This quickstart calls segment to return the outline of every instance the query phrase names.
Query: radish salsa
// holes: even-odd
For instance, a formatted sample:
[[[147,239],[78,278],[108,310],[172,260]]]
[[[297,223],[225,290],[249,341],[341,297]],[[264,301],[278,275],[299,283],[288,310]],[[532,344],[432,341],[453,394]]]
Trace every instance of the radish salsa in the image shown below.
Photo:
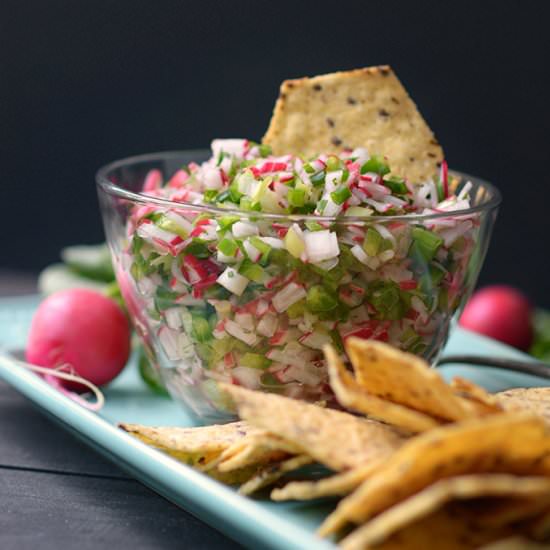
[[[272,156],[269,147],[239,138],[212,142],[212,157],[204,163],[186,165],[166,179],[157,169],[148,172],[141,194],[173,201],[173,207],[146,204],[134,207],[127,225],[128,241],[122,265],[141,304],[141,318],[156,341],[159,362],[177,374],[179,386],[199,387],[215,409],[223,409],[216,387],[218,380],[310,400],[332,400],[322,350],[327,342],[342,350],[345,340],[351,336],[381,340],[432,360],[446,339],[449,320],[461,301],[467,270],[479,222],[476,213],[457,213],[470,207],[468,182],[454,195],[445,162],[437,179],[414,183],[391,172],[388,161],[361,148],[305,159],[295,155]],[[432,213],[440,216],[415,219]]]

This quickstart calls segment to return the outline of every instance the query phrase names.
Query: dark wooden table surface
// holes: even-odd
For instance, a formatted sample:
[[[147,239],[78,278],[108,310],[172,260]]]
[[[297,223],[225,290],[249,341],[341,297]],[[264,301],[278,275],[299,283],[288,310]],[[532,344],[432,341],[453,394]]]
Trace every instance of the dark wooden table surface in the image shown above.
[[[241,548],[237,544],[129,477],[125,473],[46,418],[24,398],[0,380],[0,550],[117,549],[226,549]],[[35,278],[31,275],[17,274],[0,270],[0,296],[11,296],[35,292]]]

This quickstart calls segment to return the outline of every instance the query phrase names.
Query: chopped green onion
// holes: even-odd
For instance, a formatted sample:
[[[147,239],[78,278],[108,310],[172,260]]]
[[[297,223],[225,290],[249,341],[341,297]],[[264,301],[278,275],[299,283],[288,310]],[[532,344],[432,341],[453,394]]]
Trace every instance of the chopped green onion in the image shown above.
[[[315,171],[315,169],[311,166],[312,165],[308,163],[304,165],[304,171],[309,174],[313,174]]]
[[[160,311],[173,307],[174,301],[178,296],[178,294],[170,290],[163,287],[159,286],[156,290],[154,301],[156,309]]]
[[[306,221],[305,224],[308,230],[313,231],[317,231],[325,229],[324,227],[317,222],[311,221]]]
[[[271,146],[264,144],[260,144],[259,147],[260,154],[263,159],[271,154]]]
[[[283,389],[284,385],[275,378],[272,373],[268,372],[263,372],[260,378],[260,382],[261,386],[268,389],[272,392],[277,389]]]
[[[264,356],[259,354],[247,352],[238,360],[239,365],[244,367],[260,369],[265,369],[271,365],[271,361]]]
[[[444,191],[443,184],[438,178],[435,182],[438,196],[438,201],[440,202],[444,200],[445,199],[445,195]]]
[[[212,330],[208,321],[204,317],[193,316],[192,323],[192,333],[198,342],[204,342],[208,340],[212,337]]]
[[[397,284],[391,281],[383,281],[379,280],[374,282],[368,287],[367,294],[368,302],[373,306],[377,313],[378,318],[384,320],[398,320],[402,318],[404,314],[404,309],[402,300],[400,290]]]
[[[321,285],[313,285],[308,291],[306,301],[308,309],[313,312],[324,312],[332,310],[338,306],[338,300]]]
[[[243,195],[238,189],[238,186],[236,181],[232,181],[234,182],[228,188],[230,198],[231,198],[232,202],[237,203],[239,203],[239,201]]]
[[[299,300],[301,301],[296,302],[289,307],[286,311],[287,314],[290,319],[298,318],[303,316],[306,310],[306,302],[303,300]]]
[[[188,237],[188,232],[181,226],[169,218],[164,215],[162,215],[156,220],[155,225],[161,229],[178,235],[184,239]]]
[[[261,240],[259,237],[254,236],[249,238],[249,242],[262,254],[262,259],[261,257],[262,262],[266,262],[272,249],[270,245]]]
[[[346,210],[345,215],[348,216],[359,217],[370,216],[373,212],[374,211],[370,208],[358,206],[351,206]]]
[[[371,227],[369,227],[366,233],[365,238],[363,244],[363,248],[367,255],[372,257],[376,256],[379,252],[381,247],[384,240],[383,238],[377,230]]]
[[[202,239],[194,238],[190,244],[185,248],[185,253],[193,255],[197,258],[204,259],[208,258],[211,254],[206,243]]]
[[[303,206],[299,207],[295,207],[295,211],[292,213],[301,214],[311,214],[315,211],[316,205],[313,203],[308,203]]]
[[[432,264],[430,264],[429,271],[430,276],[434,287],[438,287],[446,274],[445,270],[444,270],[439,267]]]
[[[284,240],[285,246],[288,251],[292,256],[296,258],[300,258],[305,249],[305,245],[303,240],[294,228],[290,227],[285,236]]]
[[[139,237],[139,236],[136,231],[133,236],[131,248],[132,254],[135,255],[139,254],[143,246],[144,242],[145,242],[143,238]]]
[[[225,238],[218,243],[217,248],[222,253],[226,256],[234,256],[239,248],[237,242],[231,239]]]
[[[289,190],[287,196],[290,206],[297,207],[302,207],[305,203],[305,189],[294,188]]]
[[[218,191],[213,189],[209,189],[204,191],[203,198],[204,196],[204,201],[208,203],[215,202],[218,194]]]
[[[341,163],[340,159],[336,156],[332,155],[328,157],[326,164],[326,170],[329,172],[336,171],[340,168],[341,164]]]
[[[362,165],[360,172],[364,174],[368,172],[373,172],[383,176],[389,173],[390,169],[388,165],[381,156],[377,155],[373,155],[367,162]]]
[[[403,178],[393,175],[384,177],[383,182],[393,193],[398,194],[406,194],[408,191],[408,189]]]
[[[314,187],[319,187],[324,185],[325,179],[325,172],[321,171],[316,174],[310,177],[310,179]]]
[[[331,193],[331,197],[334,203],[339,205],[343,204],[346,200],[352,196],[350,189],[346,186],[342,186],[337,189]]]
[[[233,224],[240,220],[240,217],[236,216],[223,216],[218,219],[218,222],[219,230],[226,230],[230,228]]]
[[[231,199],[230,194],[230,193],[228,189],[227,189],[222,192],[218,194],[216,198],[217,202],[224,202]]]
[[[249,197],[243,196],[240,201],[239,205],[242,210],[249,211],[261,211],[261,204],[257,202],[252,201]]]
[[[419,253],[423,259],[427,262],[431,261],[439,248],[443,242],[443,239],[434,233],[425,229],[418,227],[414,227],[412,230],[413,246],[413,254]]]
[[[349,177],[349,171],[347,168],[343,170],[341,181],[343,183],[347,182],[347,181]]]
[[[244,259],[238,271],[242,275],[247,278],[255,282],[259,283],[263,282],[265,277],[265,273],[262,267],[248,259]]]

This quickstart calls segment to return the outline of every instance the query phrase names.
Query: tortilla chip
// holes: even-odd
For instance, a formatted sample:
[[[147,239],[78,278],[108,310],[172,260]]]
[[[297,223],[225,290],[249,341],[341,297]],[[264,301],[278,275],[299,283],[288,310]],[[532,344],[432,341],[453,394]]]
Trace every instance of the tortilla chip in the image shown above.
[[[467,379],[457,376],[455,376],[452,380],[450,385],[458,395],[473,401],[487,408],[487,412],[499,412],[503,410],[503,408],[496,396],[487,392],[486,390]]]
[[[548,544],[540,544],[530,540],[522,536],[511,536],[483,546],[483,547],[478,550],[548,550]]]
[[[313,462],[313,460],[307,455],[299,455],[288,459],[268,466],[260,470],[255,476],[250,479],[239,488],[239,493],[243,495],[249,495],[265,487],[274,483],[286,473],[293,471]]]
[[[235,469],[229,472],[222,472],[215,468],[211,468],[206,471],[200,470],[210,477],[227,485],[240,485],[247,482],[255,476],[257,475],[258,471],[262,466],[257,464],[252,464],[239,469]]]
[[[550,479],[542,477],[522,477],[504,474],[476,474],[449,478],[441,480],[387,510],[354,531],[342,541],[342,547],[346,550],[355,550],[376,545],[382,542],[401,529],[441,508],[449,501],[456,500],[473,499],[483,497],[501,497],[542,498],[550,499]]]
[[[365,147],[371,154],[378,154],[388,157],[390,166],[393,172],[414,182],[420,182],[436,175],[443,158],[443,152],[430,129],[418,111],[414,103],[390,67],[379,66],[286,81],[282,83],[271,121],[263,142],[270,145],[277,156],[292,153],[309,157],[320,153],[339,152],[347,148]]]
[[[543,387],[541,388],[520,388],[504,391],[496,394],[495,397],[505,410],[526,410],[538,415],[550,423],[550,387]]]
[[[385,465],[377,470],[377,475],[367,479],[354,493],[341,501],[334,512],[326,518],[319,532],[324,535],[339,531],[347,522],[362,523],[440,479],[470,473],[499,472],[523,475],[550,475],[550,434],[543,420],[526,413],[503,413],[436,428],[409,440],[387,460]]]
[[[224,384],[223,387],[233,399],[241,418],[260,428],[263,428],[297,446],[306,454],[333,470],[341,471],[391,456],[403,444],[404,438],[392,428],[373,420],[359,418],[344,412],[319,407],[315,405],[274,394],[269,394],[248,390],[240,387]]]
[[[536,518],[528,522],[524,527],[524,532],[534,539],[539,540],[547,540],[550,536],[550,508],[548,508]]]
[[[508,527],[495,528],[478,526],[471,524],[471,517],[468,513],[462,514],[457,514],[456,510],[446,507],[408,526],[396,533],[386,541],[374,547],[377,550],[472,550],[493,541],[498,540],[513,534],[512,528]]]
[[[382,342],[350,337],[346,342],[346,348],[355,372],[359,385],[369,392],[383,399],[415,409],[434,417],[449,421],[453,421],[480,416],[479,408],[473,403],[455,394],[435,369],[431,369],[424,360],[414,355],[396,349]]]
[[[331,387],[341,405],[345,407],[414,433],[426,431],[440,425],[441,421],[425,414],[381,398],[369,393],[361,387],[347,370],[334,349],[327,345],[323,350],[326,358]]]
[[[209,464],[223,452],[236,442],[259,430],[244,422],[239,421],[221,425],[216,425],[201,427],[186,428],[180,427],[152,427],[135,424],[121,423],[119,427],[141,441],[166,453],[178,460],[193,466],[203,466]]]
[[[275,461],[281,460],[292,454],[299,454],[301,450],[297,446],[284,441],[280,438],[262,430],[255,434],[252,434],[241,441],[236,443],[221,454],[217,467],[221,471],[229,471],[249,465],[256,464],[264,464]]]
[[[287,484],[282,488],[277,488],[272,491],[270,496],[272,500],[276,501],[297,500],[309,500],[332,496],[343,496],[347,495],[357,488],[366,478],[373,474],[384,461],[377,462],[372,462],[365,465],[318,480],[312,481],[294,481]]]
[[[468,504],[472,508],[475,515],[473,521],[479,525],[498,526],[514,524],[529,518],[537,517],[549,507],[550,499],[548,495],[540,496],[535,500],[526,498],[513,498],[483,499],[478,502]]]

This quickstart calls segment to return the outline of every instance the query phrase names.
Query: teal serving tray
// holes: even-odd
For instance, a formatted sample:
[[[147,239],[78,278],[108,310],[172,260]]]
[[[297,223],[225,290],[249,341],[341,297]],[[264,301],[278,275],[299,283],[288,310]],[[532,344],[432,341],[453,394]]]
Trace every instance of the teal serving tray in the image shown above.
[[[39,377],[23,368],[11,365],[0,357],[0,376],[68,430],[117,464],[141,482],[238,542],[251,548],[290,549],[335,548],[330,541],[319,539],[315,534],[316,529],[334,506],[334,501],[274,503],[264,499],[254,499],[240,496],[233,490],[205,476],[138,441],[116,427],[118,422],[187,426],[193,425],[192,420],[181,407],[167,398],[153,394],[139,378],[134,358],[122,373],[105,391],[106,404],[100,413],[92,413],[56,391]],[[7,351],[24,348],[32,314],[40,300],[38,296],[0,299],[0,347]],[[491,391],[520,386],[526,387],[548,385],[547,381],[537,377],[494,369],[449,364],[440,370],[447,379],[459,375],[470,379]],[[507,346],[457,328],[453,332],[444,354],[471,354],[504,358],[527,359],[525,355]]]

